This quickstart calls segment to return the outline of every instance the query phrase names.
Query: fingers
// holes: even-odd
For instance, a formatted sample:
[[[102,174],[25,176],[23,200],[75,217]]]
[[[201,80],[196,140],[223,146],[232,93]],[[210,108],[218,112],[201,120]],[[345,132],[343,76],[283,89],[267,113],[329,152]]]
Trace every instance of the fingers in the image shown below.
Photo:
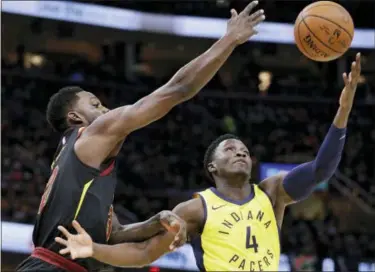
[[[74,220],[72,223],[73,226],[77,232],[77,233],[82,234],[86,233],[85,232],[85,231],[78,222],[79,221]]]
[[[259,10],[254,13],[250,16],[249,15],[248,21],[252,24],[250,25],[255,26],[261,22],[265,20],[264,10],[260,9],[262,10]]]
[[[242,14],[246,15],[245,16],[249,15],[254,8],[258,5],[258,1],[251,1],[253,2],[249,3],[241,13]]]
[[[359,51],[356,55],[356,63],[359,69],[361,68],[361,54]]]
[[[180,239],[178,235],[176,235],[174,240],[169,247],[170,250],[172,251],[178,247],[180,243]]]
[[[64,254],[70,253],[70,249],[69,248],[65,248],[61,250],[58,252],[62,255],[66,255]]]
[[[348,77],[346,73],[343,73],[343,78],[345,86],[347,86],[349,83]]]
[[[359,76],[361,71],[361,54],[359,53],[357,53],[355,62],[352,63],[352,68],[351,66],[352,72],[356,75],[354,76]]]
[[[349,73],[348,82],[351,83],[352,81],[352,72]]]
[[[56,237],[55,240],[56,242],[61,244],[62,245],[67,246],[68,245],[68,241],[63,239],[59,237]]]
[[[71,235],[68,231],[67,229],[66,229],[62,226],[58,226],[58,229],[63,233],[65,237],[69,238]]]
[[[231,9],[230,11],[231,15],[231,18],[233,18],[237,16],[238,15],[235,9]]]
[[[180,228],[179,222],[176,220],[161,220],[161,223],[164,228],[168,231],[174,233],[178,233],[178,232]]]

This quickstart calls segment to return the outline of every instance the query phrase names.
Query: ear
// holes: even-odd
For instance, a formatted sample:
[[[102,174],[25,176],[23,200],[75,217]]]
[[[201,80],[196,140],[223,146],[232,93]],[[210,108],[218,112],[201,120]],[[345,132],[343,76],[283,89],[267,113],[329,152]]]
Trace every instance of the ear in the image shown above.
[[[68,120],[69,120],[75,123],[80,122],[82,122],[83,121],[81,117],[77,112],[73,111],[69,112],[68,113]]]
[[[209,173],[213,173],[216,172],[216,164],[213,162],[212,162],[208,164],[208,171]]]

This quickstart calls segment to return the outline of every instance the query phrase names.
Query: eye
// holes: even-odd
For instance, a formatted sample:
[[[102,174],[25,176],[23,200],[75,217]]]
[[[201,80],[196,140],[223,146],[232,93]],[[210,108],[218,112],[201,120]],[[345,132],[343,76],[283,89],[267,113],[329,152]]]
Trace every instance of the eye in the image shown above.
[[[234,149],[234,147],[227,147],[223,150],[226,151],[233,151]]]

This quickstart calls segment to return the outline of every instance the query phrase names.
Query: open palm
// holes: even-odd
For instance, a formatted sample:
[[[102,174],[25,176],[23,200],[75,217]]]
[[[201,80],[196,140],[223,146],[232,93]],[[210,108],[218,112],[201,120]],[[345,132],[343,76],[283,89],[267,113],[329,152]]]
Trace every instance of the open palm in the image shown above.
[[[73,221],[72,225],[77,232],[77,234],[72,234],[66,229],[62,225],[57,228],[63,233],[66,238],[66,240],[62,238],[58,237],[55,238],[55,241],[66,247],[58,252],[63,255],[70,253],[72,259],[81,258],[85,258],[93,256],[93,242],[90,236],[80,225],[77,221]]]
[[[355,61],[351,63],[351,71],[348,76],[347,73],[343,73],[343,78],[345,86],[341,94],[339,102],[341,107],[347,110],[351,110],[353,103],[357,87],[357,85],[360,79],[361,73],[361,54],[357,53]]]

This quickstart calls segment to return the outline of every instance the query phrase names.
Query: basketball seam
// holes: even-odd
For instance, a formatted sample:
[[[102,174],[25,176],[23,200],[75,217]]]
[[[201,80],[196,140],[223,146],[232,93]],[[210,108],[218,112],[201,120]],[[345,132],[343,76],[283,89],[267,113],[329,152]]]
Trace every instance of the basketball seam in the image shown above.
[[[311,33],[319,42],[332,51],[337,53],[342,54],[346,52],[340,52],[333,49],[327,45],[316,36],[311,30],[305,21],[303,16],[302,15],[302,20],[304,24]]]
[[[334,24],[338,27],[342,29],[343,31],[347,33],[350,38],[353,39],[352,35],[344,28],[340,25],[333,21],[329,19],[319,15],[309,15],[311,14],[307,15],[307,16],[303,18],[311,17],[315,17],[318,18],[323,19]]]
[[[328,3],[326,4],[321,4],[310,7],[308,9],[304,10],[303,9],[303,13],[305,13],[310,10],[316,7],[328,6],[337,8],[344,12],[348,13],[350,15],[348,11],[345,8],[338,4],[337,5],[333,5]]]
[[[306,54],[312,57],[311,54],[310,55],[308,51],[307,51],[301,38],[300,31],[300,24],[302,23],[302,19],[301,20],[298,25],[297,27],[298,31],[298,38],[302,47],[302,48],[305,52]],[[302,17],[301,15],[301,19]]]

